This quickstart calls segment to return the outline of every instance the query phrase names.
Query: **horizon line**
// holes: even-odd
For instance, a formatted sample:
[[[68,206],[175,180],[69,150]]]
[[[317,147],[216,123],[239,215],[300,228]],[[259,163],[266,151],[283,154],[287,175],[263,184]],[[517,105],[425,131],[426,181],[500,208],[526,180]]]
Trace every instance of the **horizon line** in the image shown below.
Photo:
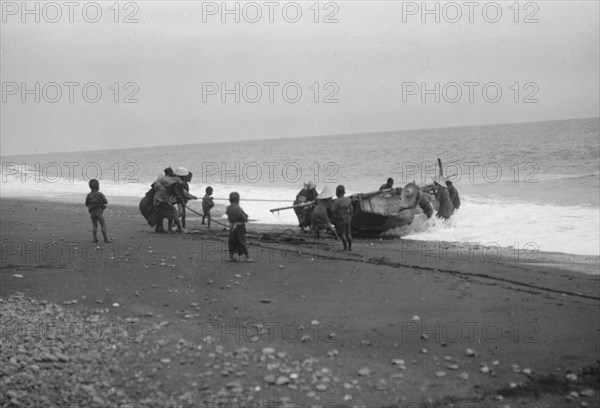
[[[53,151],[34,153],[25,153],[4,155],[0,154],[0,158],[34,155],[58,154],[67,153],[87,153],[117,150],[130,150],[144,148],[171,147],[211,144],[222,144],[251,141],[268,141],[307,138],[347,136],[366,134],[372,135],[398,132],[400,133],[429,130],[454,129],[480,127],[500,126],[522,124],[529,124],[547,122],[560,122],[578,120],[600,119],[600,116],[596,117],[574,118],[563,119],[543,120],[489,124],[450,126],[421,128],[399,129],[367,132],[341,133],[298,136],[237,140],[198,142],[194,143],[172,144],[150,145],[144,146],[85,150]]]

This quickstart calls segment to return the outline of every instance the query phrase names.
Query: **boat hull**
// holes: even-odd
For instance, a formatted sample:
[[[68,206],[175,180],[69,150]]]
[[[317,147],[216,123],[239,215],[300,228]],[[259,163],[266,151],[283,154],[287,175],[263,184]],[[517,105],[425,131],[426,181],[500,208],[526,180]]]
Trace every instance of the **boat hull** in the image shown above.
[[[352,234],[358,236],[372,236],[379,235],[384,232],[395,228],[399,228],[411,225],[418,211],[409,210],[405,210],[398,216],[389,216],[360,211],[355,212],[352,221]]]
[[[401,189],[393,189],[388,191],[363,194],[356,194],[351,196],[353,205],[352,232],[355,236],[374,236],[379,235],[389,230],[410,226],[416,218],[421,215],[426,218],[423,211],[419,206],[419,202],[423,194],[415,184],[411,183]]]

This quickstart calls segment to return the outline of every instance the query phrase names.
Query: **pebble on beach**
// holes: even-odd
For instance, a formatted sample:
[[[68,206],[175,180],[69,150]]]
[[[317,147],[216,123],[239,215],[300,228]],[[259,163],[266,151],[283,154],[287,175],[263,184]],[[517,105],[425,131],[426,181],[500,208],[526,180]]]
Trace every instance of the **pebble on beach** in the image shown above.
[[[280,385],[279,386],[288,384],[290,383],[290,379],[288,377],[284,376],[279,376],[276,380],[276,385]]]
[[[268,384],[275,384],[276,382],[276,376],[273,374],[268,374],[264,376],[263,381]]]
[[[362,377],[369,377],[372,373],[372,369],[371,369],[367,367],[363,367],[358,370],[358,375]]]

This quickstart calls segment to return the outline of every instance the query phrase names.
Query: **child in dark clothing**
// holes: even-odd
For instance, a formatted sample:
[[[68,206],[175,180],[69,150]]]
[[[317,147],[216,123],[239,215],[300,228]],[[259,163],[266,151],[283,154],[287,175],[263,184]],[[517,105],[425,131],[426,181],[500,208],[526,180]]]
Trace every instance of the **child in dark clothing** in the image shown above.
[[[239,205],[240,195],[236,192],[231,192],[229,200],[231,204],[227,207],[226,212],[227,218],[231,225],[228,243],[230,257],[228,258],[231,262],[235,261],[234,254],[245,255],[247,263],[252,261],[248,253],[248,248],[246,240],[246,233],[245,224],[248,220],[248,216]]]
[[[95,179],[90,179],[89,184],[91,191],[87,196],[85,204],[88,208],[92,220],[93,228],[93,236],[94,242],[98,242],[97,233],[98,223],[100,223],[101,229],[105,243],[110,243],[107,234],[105,222],[103,215],[103,211],[106,207],[107,201],[106,197],[99,191],[99,182]]]
[[[213,193],[213,188],[209,186],[205,189],[206,193],[202,200],[203,215],[202,224],[203,225],[205,225],[205,219],[208,219],[208,227],[210,230],[211,220],[211,216],[210,211],[214,206],[213,198],[211,197]]]
[[[352,251],[351,225],[352,215],[353,210],[351,197],[344,197],[345,193],[345,188],[343,185],[339,185],[336,190],[337,199],[333,203],[332,207],[333,217],[333,223],[340,234],[342,241],[344,250]]]

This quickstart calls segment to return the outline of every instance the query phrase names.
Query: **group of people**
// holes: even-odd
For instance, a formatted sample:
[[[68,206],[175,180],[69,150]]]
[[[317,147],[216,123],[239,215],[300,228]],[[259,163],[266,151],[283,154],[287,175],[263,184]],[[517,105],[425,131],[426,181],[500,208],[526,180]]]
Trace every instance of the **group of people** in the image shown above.
[[[329,186],[325,187],[321,193],[317,193],[315,184],[312,180],[304,183],[304,188],[297,194],[293,207],[298,219],[300,228],[306,232],[313,230],[318,239],[322,230],[330,231],[337,239],[341,238],[345,250],[352,250],[351,226],[353,210],[351,197],[345,197],[345,186],[339,185],[336,189],[337,200],[333,200],[333,195]],[[427,194],[419,194],[417,203],[429,219],[434,213],[433,201],[434,197],[440,205],[436,214],[437,218],[449,219],[460,206],[460,198],[457,190],[450,180],[445,180],[445,185],[441,184],[434,180],[434,184],[426,187],[423,192]],[[380,186],[379,191],[384,191],[394,189],[394,178],[388,178],[385,184]]]
[[[454,211],[459,209],[461,204],[459,193],[450,180],[445,180],[445,186],[434,180],[434,185],[425,187],[424,192],[432,195],[430,196],[424,194],[420,196],[419,205],[427,217],[430,218],[433,214],[434,209],[431,200],[432,196],[436,199],[439,205],[438,212],[436,213],[436,217],[445,219],[449,219],[454,213]],[[389,190],[393,188],[394,182],[393,178],[388,178],[385,184],[380,186],[379,191]]]
[[[172,232],[173,225],[177,225],[177,232],[183,232],[186,225],[186,211],[188,200],[197,200],[197,197],[193,195],[189,192],[189,183],[191,182],[193,174],[184,167],[179,167],[175,169],[169,167],[164,170],[164,175],[160,175],[152,184],[151,187],[140,202],[139,207],[142,214],[146,219],[149,225],[155,228],[156,233]],[[205,221],[208,220],[208,228],[210,228],[211,222],[211,210],[214,206],[214,202],[212,196],[214,190],[210,186],[205,189],[206,193],[202,200],[203,214],[202,225],[206,225]],[[168,228],[165,232],[163,219],[168,219]]]
[[[189,184],[192,179],[192,173],[185,168],[181,167],[175,169],[169,168],[164,169],[164,175],[159,176],[141,201],[139,207],[150,226],[155,226],[155,232],[165,232],[163,223],[164,219],[168,219],[168,231],[172,231],[172,225],[176,224],[178,232],[182,232],[185,227],[186,204],[190,200],[196,200],[197,197],[189,193]],[[236,261],[235,254],[244,255],[247,261],[253,261],[249,257],[245,225],[248,220],[248,216],[239,205],[240,197],[237,192],[232,192],[229,197],[230,205],[226,208],[226,213],[230,226],[229,245],[230,261]],[[202,201],[202,224],[210,228],[212,219],[211,210],[214,206],[213,193],[213,187],[207,186]]]
[[[177,226],[177,232],[182,232],[185,227],[186,213],[186,205],[188,201],[197,199],[197,197],[189,193],[189,183],[192,179],[192,174],[187,169],[182,167],[174,169],[169,167],[164,170],[164,175],[160,175],[152,184],[145,196],[141,201],[139,205],[140,210],[150,226],[155,227],[155,232],[160,233],[166,232],[164,228],[164,219],[168,219],[168,232],[172,232],[173,223]]]
[[[316,185],[312,180],[304,183],[304,187],[298,194],[294,203],[295,207],[294,209],[299,221],[299,227],[307,232],[312,228],[315,232],[317,238],[320,238],[320,231],[325,230],[332,232],[337,239],[341,238],[344,250],[352,250],[351,224],[352,218],[352,203],[351,198],[345,196],[345,187],[342,185],[337,186],[336,191],[337,200],[333,201],[333,194],[329,186],[326,186],[319,195],[316,191]]]
[[[307,181],[294,202],[294,209],[298,218],[300,227],[306,232],[312,229],[319,239],[322,230],[330,231],[337,239],[341,238],[344,250],[352,250],[351,226],[353,210],[352,199],[345,196],[346,192],[344,185],[338,185],[335,192],[337,199],[333,201],[333,193],[327,185],[319,195],[316,190],[316,184],[312,181]],[[188,169],[181,167],[173,169],[169,166],[152,184],[150,189],[140,201],[139,208],[149,225],[155,228],[158,233],[166,232],[164,228],[164,219],[168,220],[168,232],[172,232],[173,225],[177,226],[177,232],[183,232],[186,225],[186,205],[188,201],[198,199],[189,192],[189,184],[192,179],[192,174]],[[247,261],[252,261],[248,254],[245,225],[248,221],[248,216],[239,205],[240,197],[239,193],[233,191],[229,196],[230,204],[225,211],[230,224],[229,245],[230,261],[235,261],[234,255],[244,255]],[[427,186],[424,190],[427,194],[420,195],[419,204],[429,219],[432,215],[433,209],[431,201],[433,195],[440,205],[436,217],[449,219],[460,206],[460,196],[450,180],[446,180],[444,186],[435,180],[433,186]],[[98,242],[97,237],[98,223],[101,227],[104,242],[109,242],[103,212],[108,202],[106,198],[99,190],[99,181],[92,179],[89,183],[91,191],[85,199],[92,221],[94,242]],[[209,229],[212,221],[211,210],[214,206],[213,189],[209,185],[202,200],[202,226],[207,220]],[[392,189],[395,181],[390,177],[378,190],[382,191]]]
[[[445,185],[439,183],[435,180],[433,186],[428,187],[425,191],[433,195],[438,202],[439,206],[436,217],[447,220],[454,214],[455,210],[459,210],[461,203],[459,193],[450,180],[445,180]]]
[[[192,173],[185,168],[181,167],[174,169],[169,167],[164,170],[164,175],[160,175],[152,184],[150,189],[141,200],[139,206],[140,211],[150,226],[155,227],[155,232],[164,232],[164,219],[168,219],[168,231],[172,231],[173,223],[177,226],[177,232],[184,232],[186,215],[186,205],[189,200],[196,200],[197,197],[189,193],[189,184],[192,179]],[[251,262],[248,251],[245,225],[248,221],[248,216],[239,205],[240,197],[238,192],[231,192],[229,198],[230,204],[226,209],[226,214],[230,224],[229,245],[230,261],[236,261],[235,254],[244,255],[247,261]],[[99,191],[99,182],[94,179],[89,181],[90,192],[86,197],[85,204],[89,211],[93,226],[92,230],[94,242],[98,242],[97,235],[98,223],[101,227],[104,242],[109,243],[103,212],[107,206],[108,202],[104,194]],[[211,219],[211,210],[215,205],[212,197],[213,189],[209,185],[202,200],[203,213],[202,224],[207,220],[210,229]]]

